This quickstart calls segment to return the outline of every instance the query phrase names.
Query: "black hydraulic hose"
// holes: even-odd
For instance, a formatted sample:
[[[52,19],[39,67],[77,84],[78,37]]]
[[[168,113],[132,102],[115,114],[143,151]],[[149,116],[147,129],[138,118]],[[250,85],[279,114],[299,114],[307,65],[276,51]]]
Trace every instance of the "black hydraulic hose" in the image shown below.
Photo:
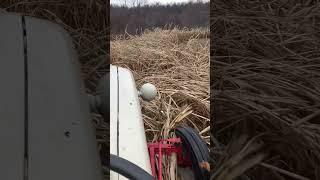
[[[151,175],[145,171],[141,168],[134,164],[122,158],[112,154],[110,154],[110,170],[111,170],[129,179],[134,180],[155,180],[155,178]]]

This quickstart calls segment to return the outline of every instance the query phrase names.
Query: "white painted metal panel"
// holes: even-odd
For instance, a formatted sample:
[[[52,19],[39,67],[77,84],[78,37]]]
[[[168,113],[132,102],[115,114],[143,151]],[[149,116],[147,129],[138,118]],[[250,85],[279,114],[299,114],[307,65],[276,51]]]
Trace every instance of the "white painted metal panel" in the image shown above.
[[[141,109],[135,82],[132,74],[129,70],[118,67],[119,87],[119,148],[119,156],[132,162],[151,174],[151,170],[149,157],[145,132],[143,120],[142,121]]]
[[[118,146],[117,133],[118,109],[118,76],[117,67],[115,66],[110,65],[110,154],[118,155]],[[117,173],[111,172],[110,173],[110,179],[113,180],[117,180],[119,179],[119,175]]]
[[[110,153],[117,155],[135,164],[151,174],[151,170],[148,150],[147,145],[144,126],[141,113],[141,109],[137,91],[135,81],[134,83],[134,78],[129,70],[123,68],[117,67],[111,65],[110,68],[110,138]],[[126,180],[127,178],[110,171],[110,176],[111,180]]]

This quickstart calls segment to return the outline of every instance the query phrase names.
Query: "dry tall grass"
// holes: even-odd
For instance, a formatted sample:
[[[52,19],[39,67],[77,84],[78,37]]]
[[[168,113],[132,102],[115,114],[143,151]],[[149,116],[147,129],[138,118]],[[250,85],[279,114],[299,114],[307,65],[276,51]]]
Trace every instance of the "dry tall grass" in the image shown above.
[[[213,147],[212,152],[217,161],[212,179],[222,180],[241,179],[279,180],[288,179],[304,179],[320,180],[320,174],[320,71],[320,1],[285,0],[269,1],[228,1],[216,0],[211,2],[212,38],[212,70],[213,74],[212,85],[214,112],[212,134]]]
[[[140,36],[129,36],[129,38],[116,40],[111,42],[111,64],[129,68],[133,72],[138,88],[144,83],[149,82],[155,84],[158,90],[158,95],[155,101],[149,102],[142,102],[142,111],[147,137],[149,141],[153,141],[170,137],[169,131],[173,129],[176,125],[184,123],[196,129],[209,144],[210,140],[209,135],[210,124],[209,119],[210,112],[209,91],[209,47],[208,30],[201,29],[187,30],[180,30],[176,29],[170,30],[155,29],[155,30],[145,32]],[[167,168],[164,174],[164,179],[170,179],[170,165],[166,164]],[[168,163],[173,161],[167,160]]]

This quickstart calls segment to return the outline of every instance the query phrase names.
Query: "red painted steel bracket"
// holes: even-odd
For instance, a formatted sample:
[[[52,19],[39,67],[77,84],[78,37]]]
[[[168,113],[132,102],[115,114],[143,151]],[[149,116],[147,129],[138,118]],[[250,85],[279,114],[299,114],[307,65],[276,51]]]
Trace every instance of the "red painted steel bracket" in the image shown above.
[[[150,159],[152,174],[155,178],[156,177],[158,173],[158,180],[162,180],[162,163],[163,155],[168,156],[169,156],[173,153],[176,153],[177,157],[177,162],[178,166],[187,167],[191,167],[191,161],[189,156],[183,156],[183,150],[181,140],[180,138],[169,138],[171,139],[161,140],[155,143],[148,143],[148,147]],[[156,167],[158,167],[158,171],[156,171]],[[187,154],[189,153],[188,151]],[[157,162],[155,161],[158,160]]]

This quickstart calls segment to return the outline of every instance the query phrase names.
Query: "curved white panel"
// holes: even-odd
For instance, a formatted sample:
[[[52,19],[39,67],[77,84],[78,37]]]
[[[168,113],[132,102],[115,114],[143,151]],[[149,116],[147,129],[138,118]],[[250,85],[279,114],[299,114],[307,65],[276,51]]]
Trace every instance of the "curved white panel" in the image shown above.
[[[147,145],[144,126],[141,113],[141,109],[139,101],[138,94],[132,73],[128,69],[117,67],[111,66],[110,73],[110,96],[111,111],[110,128],[110,153],[117,155],[137,165],[143,169],[151,174],[151,170],[148,150]],[[113,178],[117,179],[116,174],[111,172],[111,180],[113,180]],[[125,177],[119,176],[119,179],[126,179]],[[117,111],[119,112],[118,116],[115,115]],[[119,108],[119,111],[116,107],[116,103]],[[115,73],[117,70],[117,78]],[[117,130],[119,131],[117,136]],[[119,84],[115,83],[118,82]]]

